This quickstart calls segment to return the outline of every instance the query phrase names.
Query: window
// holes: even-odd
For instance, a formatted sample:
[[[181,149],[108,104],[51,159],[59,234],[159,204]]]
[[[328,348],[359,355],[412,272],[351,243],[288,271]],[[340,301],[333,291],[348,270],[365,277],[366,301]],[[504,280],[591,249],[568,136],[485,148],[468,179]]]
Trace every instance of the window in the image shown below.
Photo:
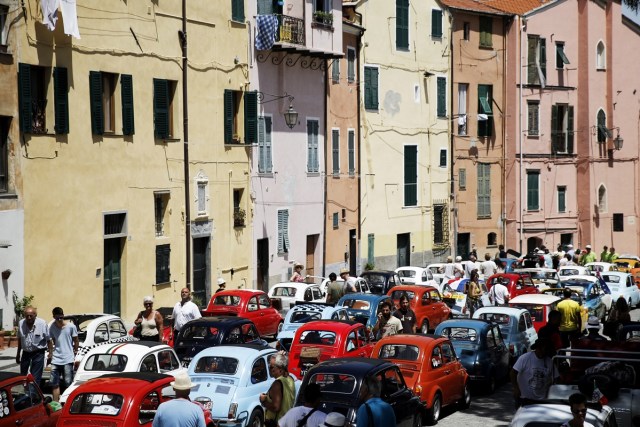
[[[491,192],[490,169],[490,164],[486,163],[478,163],[477,167],[478,173],[477,202],[477,214],[478,218],[487,218],[491,217]]]
[[[347,75],[348,83],[353,83],[355,80],[355,69],[356,69],[355,65],[356,53],[355,49],[348,47],[347,50]]]
[[[605,46],[603,42],[599,41],[597,45],[596,54],[596,66],[597,70],[605,70],[606,66],[606,55]]]
[[[480,47],[488,48],[492,47],[492,34],[493,18],[488,16],[480,16],[479,19],[480,41],[479,42]]]
[[[339,129],[332,129],[332,169],[334,177],[339,177],[340,173],[340,156],[339,158],[340,150],[340,133]]]
[[[207,201],[208,199],[207,194],[207,190],[208,182],[204,180],[197,180],[197,216],[207,216]]]
[[[278,222],[277,226],[278,228],[278,254],[283,254],[289,252],[289,244],[288,227],[289,211],[286,209],[282,210],[278,210],[278,214],[277,218]]]
[[[175,81],[160,79],[153,79],[154,91],[154,131],[156,139],[169,139],[174,138],[174,101],[176,85]]]
[[[365,101],[364,99],[366,109],[374,110],[378,110],[378,68],[374,67],[366,66],[364,68],[364,78],[365,88],[364,92]]]
[[[621,213],[614,213],[613,216],[613,231],[616,232],[623,232],[624,230],[624,215]]]
[[[258,301],[260,305],[260,308],[270,308],[271,306],[270,300],[266,294],[262,294],[258,296]]]
[[[91,117],[92,133],[96,135],[101,135],[105,133],[114,133],[116,129],[115,106],[116,87],[118,80],[118,75],[111,73],[90,71],[90,95]],[[122,122],[124,135],[129,135],[133,134],[134,112],[132,86],[132,75],[122,75],[120,80],[121,82]]]
[[[532,211],[536,211],[540,209],[539,202],[539,194],[540,182],[539,184],[540,172],[537,170],[529,170],[526,172],[527,176],[527,210]]]
[[[487,236],[487,246],[491,247],[493,246],[497,246],[497,234],[494,232],[489,232]]]
[[[558,210],[559,213],[565,213],[566,211],[566,186],[558,186],[557,188]]]
[[[7,37],[8,33],[8,29],[6,24],[7,20],[8,10],[9,10],[8,6],[4,5],[0,5],[0,52],[6,52],[6,47],[8,43]]]
[[[470,40],[470,23],[468,22],[464,22],[463,25],[463,40],[468,41]]]
[[[269,116],[261,116],[258,120],[258,150],[259,154],[258,169],[258,173],[272,173],[273,169],[272,158],[272,118]]]
[[[244,11],[244,0],[231,0],[232,16],[232,21],[240,22],[244,22],[245,18]]]
[[[598,189],[598,213],[606,213],[608,209],[607,196],[607,190],[605,186],[604,185],[600,185]]]
[[[528,111],[528,136],[539,136],[539,101],[527,101]]]
[[[605,143],[608,138],[612,138],[612,133],[606,126],[606,115],[604,111],[600,109],[597,114],[597,139],[598,143]]]
[[[442,10],[432,9],[432,29],[431,34],[432,38],[442,38]]]
[[[439,167],[447,167],[447,149],[440,149],[439,163]]]
[[[462,190],[466,190],[466,170],[465,168],[461,168],[458,172],[459,184],[459,189]]]
[[[417,206],[417,145],[404,146],[404,206]]]
[[[28,383],[25,381],[11,386],[10,391],[10,395],[12,399],[14,412],[19,412],[41,404],[42,398],[39,392],[38,392],[34,383]],[[8,402],[7,393],[3,389],[3,401]],[[3,415],[8,415],[9,413],[8,404],[9,403],[5,403],[7,411]]]
[[[167,245],[156,245],[156,284],[169,283],[170,281],[170,245],[166,244]]]
[[[396,0],[396,49],[403,50],[407,50],[409,47],[409,0]]]
[[[264,358],[259,358],[254,364],[252,368],[251,375],[251,383],[254,384],[266,381],[267,379],[267,368],[266,363]]]
[[[18,69],[20,124],[20,130],[25,133],[43,134],[48,132],[46,121],[47,111],[47,97],[49,77],[49,72],[47,68],[20,63]],[[68,97],[68,87],[67,68],[57,67],[53,71],[54,106],[55,120],[54,130],[58,134],[67,134],[69,130]]]
[[[492,137],[493,120],[491,106],[492,102],[492,85],[478,85],[478,137]]]
[[[566,104],[557,104],[552,106],[551,116],[552,120],[551,126],[552,154],[573,154],[573,147],[574,111],[574,107]]]
[[[556,42],[556,68],[560,69],[564,69],[564,65],[569,65],[570,63],[564,51],[565,43],[563,42]]]
[[[355,129],[349,129],[348,132],[348,172],[350,177],[355,176]]]
[[[414,84],[414,102],[416,103],[420,103],[420,85],[418,84]]]
[[[371,265],[371,266],[374,265],[375,259],[374,254],[375,254],[374,250],[375,242],[375,236],[373,233],[369,233],[367,237],[368,237],[367,242],[368,240],[367,250],[368,248],[367,259],[367,263]]]
[[[336,211],[336,213],[333,213],[333,219],[332,217],[333,223],[333,229],[338,229],[339,227],[339,215]]]
[[[103,214],[103,238],[109,238],[126,237],[128,233],[128,229],[127,218],[126,212],[112,212]]]
[[[342,222],[346,222],[346,209],[343,208],[341,211],[341,218]]]
[[[546,40],[536,35],[528,35],[528,64],[527,68],[528,84],[545,86],[546,78]]]
[[[444,217],[446,212],[445,209],[446,206],[443,204],[438,204],[433,206],[433,212],[434,232],[433,234],[434,244],[441,244],[445,243],[445,233],[448,233],[444,226],[445,222]]]
[[[153,372],[158,373],[158,368],[155,354],[149,354],[151,355],[146,356],[143,360],[140,367],[140,372]]]
[[[9,181],[8,142],[9,144],[8,135],[11,118],[2,116],[0,116],[0,193],[5,193],[9,191]]]
[[[154,192],[154,200],[155,222],[155,233],[156,237],[161,237],[166,235],[165,220],[167,212],[168,200],[169,202],[170,194],[167,190],[166,192]]]
[[[250,144],[255,143],[257,138],[257,92],[244,92],[229,90],[224,90],[224,144],[232,144],[242,142],[242,136],[240,133],[240,125],[242,118],[242,111],[241,106],[243,98],[244,100],[244,141]]]
[[[339,83],[340,79],[340,62],[339,58],[335,58],[333,62],[332,67],[332,79],[333,83]]]
[[[467,103],[468,83],[458,83],[458,118],[457,122],[458,126],[458,135],[462,136],[467,135]]]
[[[446,117],[447,112],[446,107],[446,101],[447,97],[446,90],[446,77],[437,77],[437,117]]]
[[[233,217],[234,227],[244,227],[246,218],[246,211],[243,206],[243,197],[244,189],[233,189]]]
[[[315,173],[319,172],[318,145],[318,134],[319,124],[318,120],[307,120],[307,173]]]

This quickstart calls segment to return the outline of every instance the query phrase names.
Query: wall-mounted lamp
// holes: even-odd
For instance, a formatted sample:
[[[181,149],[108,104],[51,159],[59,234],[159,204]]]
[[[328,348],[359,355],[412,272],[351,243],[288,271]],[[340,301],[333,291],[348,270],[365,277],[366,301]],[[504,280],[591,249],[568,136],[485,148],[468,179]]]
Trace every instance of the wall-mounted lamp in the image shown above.
[[[283,115],[287,126],[291,129],[297,125],[298,121],[298,112],[294,108],[292,104],[294,99],[294,97],[286,93],[286,92],[282,95],[273,95],[258,91],[257,94],[258,103],[263,104],[285,98],[288,98],[290,104],[288,109]],[[271,99],[265,101],[265,96],[271,97]]]
[[[617,135],[614,139],[613,141],[615,150],[619,150],[622,148],[623,144],[624,141],[622,137],[620,137],[620,131],[619,127],[614,128],[617,130]]]
[[[620,150],[623,146],[624,139],[620,135],[620,127],[613,127],[610,129],[603,125],[595,125],[591,127],[593,135],[597,135],[599,143],[604,143],[608,139],[613,139],[613,145],[615,150]],[[616,130],[616,136],[614,139],[612,130]]]
[[[7,269],[1,272],[1,276],[3,280],[7,280],[10,276],[13,270]]]

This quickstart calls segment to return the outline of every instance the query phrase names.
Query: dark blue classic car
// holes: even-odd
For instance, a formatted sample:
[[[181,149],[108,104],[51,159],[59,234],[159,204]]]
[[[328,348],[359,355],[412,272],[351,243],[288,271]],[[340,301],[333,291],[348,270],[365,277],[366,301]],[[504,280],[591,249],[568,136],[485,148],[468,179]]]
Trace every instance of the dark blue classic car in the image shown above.
[[[371,293],[378,294],[387,294],[390,289],[397,285],[402,284],[400,277],[395,271],[387,270],[381,270],[379,271],[365,271],[360,275],[369,285]]]
[[[174,339],[174,348],[183,365],[187,367],[195,355],[204,349],[223,344],[253,344],[268,345],[265,341],[261,339],[257,329],[253,322],[245,318],[233,316],[219,316],[215,317],[205,317],[188,322],[180,331],[176,339]]]
[[[381,382],[382,390],[380,397],[394,408],[397,427],[411,427],[422,424],[422,420],[426,413],[425,405],[406,385],[401,372],[397,365],[385,360],[364,358],[338,358],[319,363],[308,370],[297,395],[296,407],[303,404],[304,390],[308,384],[316,383],[322,388],[322,402],[319,409],[325,413],[340,412],[346,416],[346,425],[355,426],[357,412],[362,402],[360,398],[360,391],[363,380],[368,377],[375,377]]]
[[[457,354],[468,373],[471,381],[484,384],[490,393],[494,391],[497,383],[505,379],[509,372],[509,351],[504,341],[498,324],[478,319],[454,319],[443,322],[436,327],[435,335],[441,335],[449,338],[453,345]]]

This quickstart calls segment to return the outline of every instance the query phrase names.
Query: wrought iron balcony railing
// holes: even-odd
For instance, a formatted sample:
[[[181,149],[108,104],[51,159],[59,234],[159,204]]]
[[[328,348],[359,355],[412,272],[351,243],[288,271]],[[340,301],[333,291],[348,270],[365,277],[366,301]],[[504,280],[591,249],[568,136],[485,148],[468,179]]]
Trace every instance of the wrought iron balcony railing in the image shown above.
[[[305,44],[305,31],[304,20],[302,19],[284,15],[276,15],[278,19],[278,29],[276,37],[276,41],[304,46]]]

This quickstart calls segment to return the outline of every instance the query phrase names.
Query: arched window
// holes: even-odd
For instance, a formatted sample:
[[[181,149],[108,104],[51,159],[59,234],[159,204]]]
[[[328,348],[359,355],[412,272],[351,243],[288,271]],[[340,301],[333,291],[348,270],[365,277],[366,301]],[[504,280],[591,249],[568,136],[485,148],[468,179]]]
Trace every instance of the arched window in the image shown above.
[[[596,66],[598,70],[603,70],[605,69],[606,59],[605,44],[601,41],[599,41],[597,46],[596,59]]]
[[[603,213],[607,211],[607,191],[605,186],[601,184],[598,190],[598,209],[599,213]]]
[[[602,143],[606,142],[607,137],[610,137],[610,131],[606,127],[606,115],[604,111],[600,109],[597,114],[597,139],[598,143]]]
[[[487,234],[487,246],[496,246],[497,244],[497,234],[493,232]]]

